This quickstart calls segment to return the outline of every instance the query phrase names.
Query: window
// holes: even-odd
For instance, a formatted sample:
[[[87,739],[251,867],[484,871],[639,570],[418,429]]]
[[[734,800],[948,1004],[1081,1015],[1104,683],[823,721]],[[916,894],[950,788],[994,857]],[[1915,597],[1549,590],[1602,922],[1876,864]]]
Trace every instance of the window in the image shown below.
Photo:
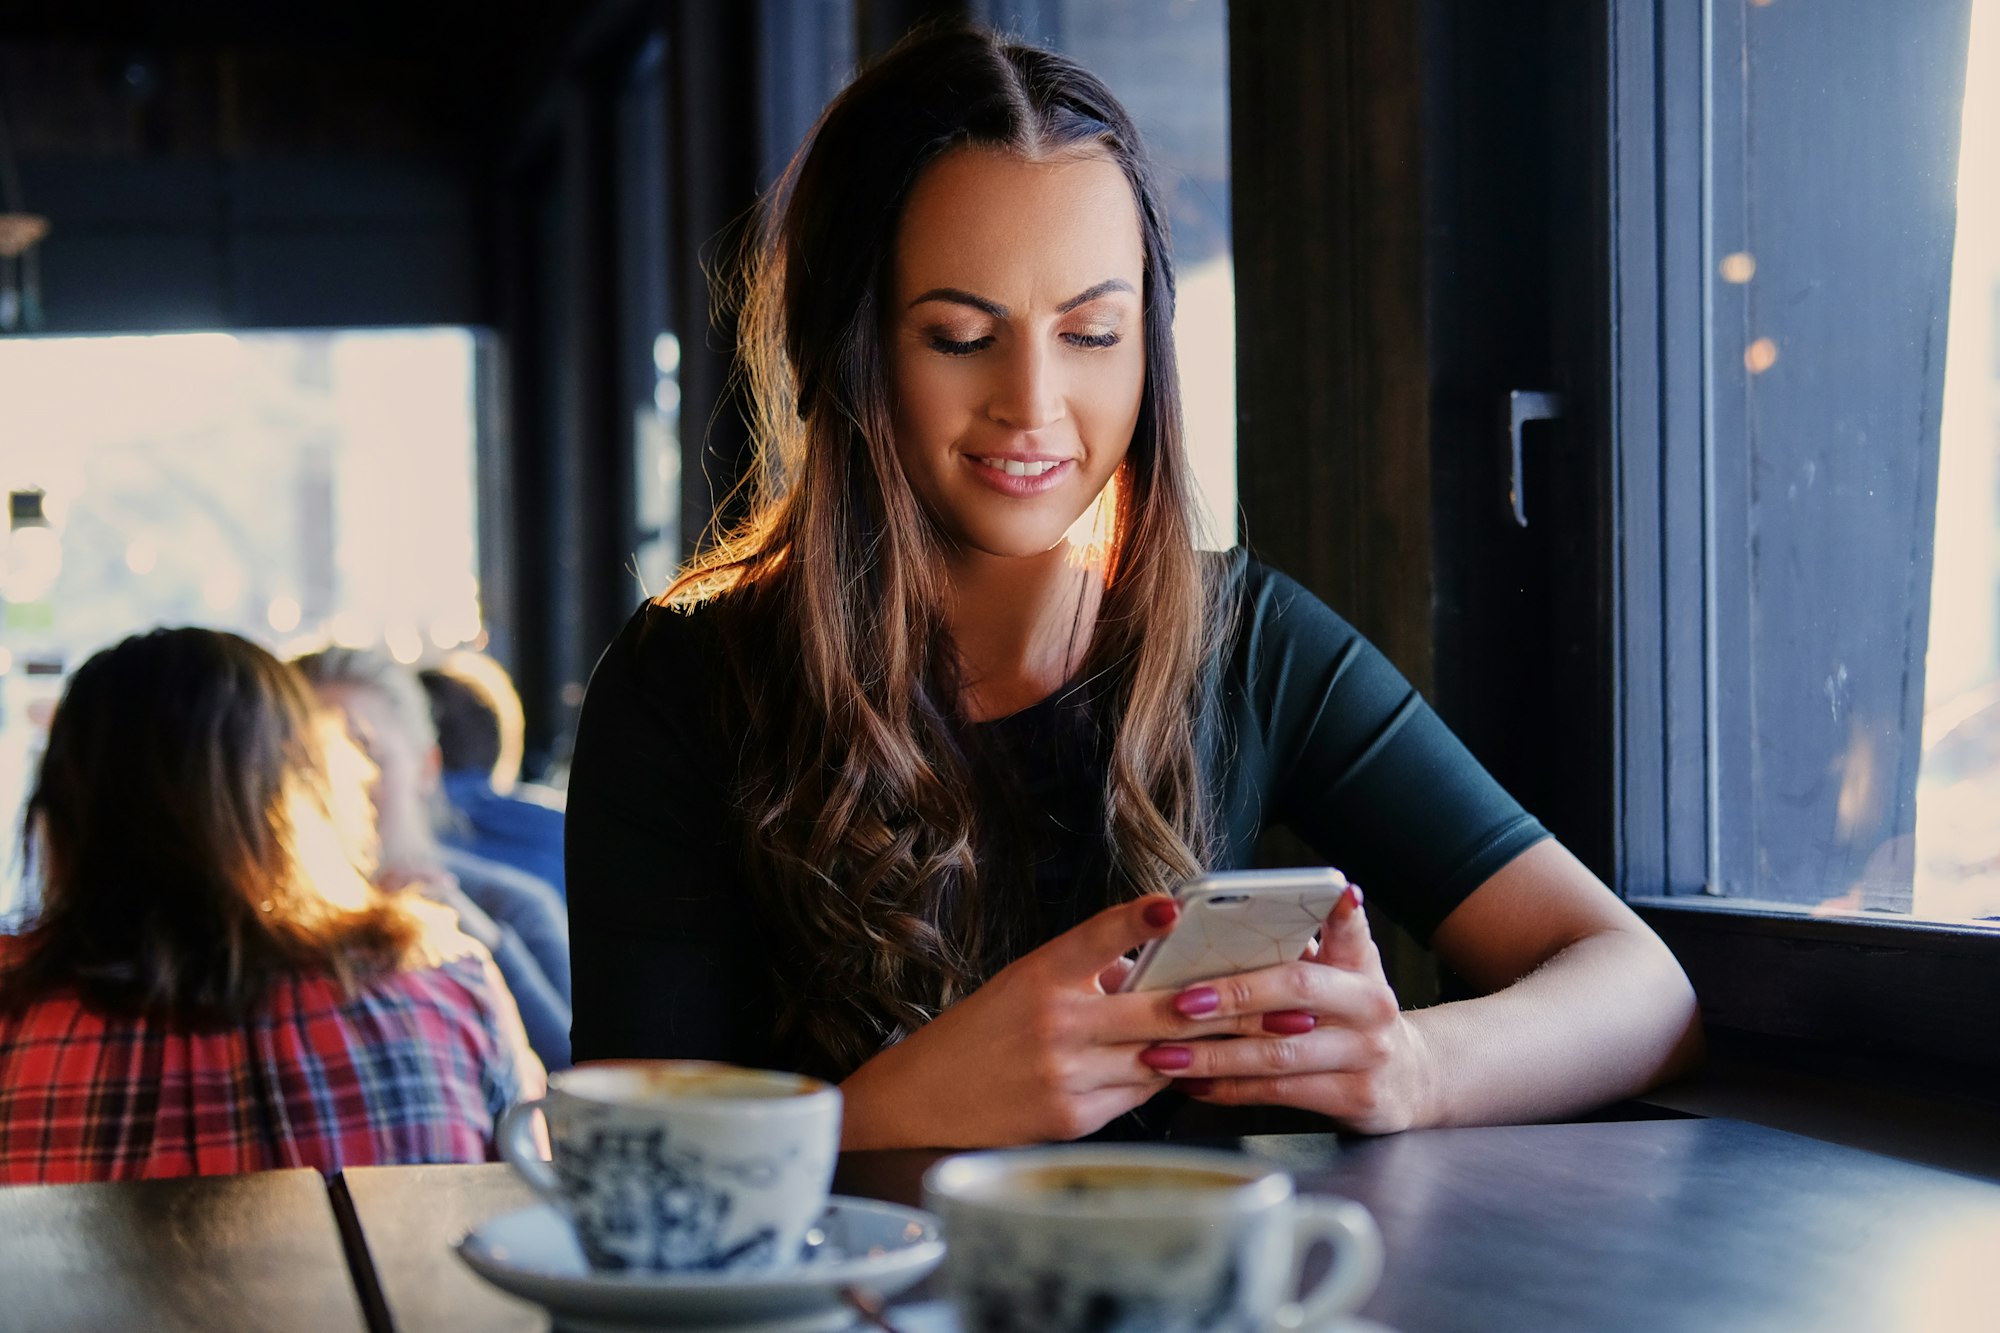
[[[1235,307],[1230,218],[1227,17],[1225,0],[979,0],[974,16],[1000,30],[1069,55],[1104,80],[1133,116],[1159,168],[1173,234],[1177,295],[1175,338],[1190,455],[1202,497],[1209,544],[1224,549],[1237,540]]]
[[[620,395],[631,428],[633,570],[641,597],[657,594],[668,584],[681,558],[680,340],[671,327],[673,270],[669,262],[671,157],[668,142],[668,105],[664,39],[655,34],[639,49],[619,90],[614,120],[617,198]]]
[[[1699,7],[1625,5],[1619,12],[1619,107],[1637,107],[1638,49],[1657,42],[1658,116],[1644,149],[1619,144],[1620,389],[1624,764],[1623,857],[1626,887],[1817,915],[1880,913],[1963,920],[2000,915],[2000,554],[2000,245],[2000,6],[1989,0],[1938,0],[1905,6],[1716,0]]]
[[[285,655],[330,642],[383,648],[404,662],[463,644],[486,646],[474,554],[475,335],[461,329],[425,329],[0,340],[0,481],[12,497],[0,585],[0,802],[10,838],[63,675],[101,647],[156,625],[201,624],[232,630]],[[12,907],[12,893],[0,886],[0,916]]]

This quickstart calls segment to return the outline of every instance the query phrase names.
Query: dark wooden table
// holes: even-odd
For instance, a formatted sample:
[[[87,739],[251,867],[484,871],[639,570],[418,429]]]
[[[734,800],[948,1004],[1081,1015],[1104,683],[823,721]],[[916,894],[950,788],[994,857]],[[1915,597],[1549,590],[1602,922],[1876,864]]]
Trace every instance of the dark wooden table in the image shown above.
[[[1653,1333],[1845,1333],[1995,1333],[2000,1330],[2000,1185],[1727,1119],[1679,1119],[1424,1131],[1378,1139],[1293,1135],[1243,1139],[1236,1145],[1286,1166],[1304,1191],[1353,1197],[1370,1207],[1385,1234],[1386,1276],[1362,1315],[1405,1333]],[[837,1188],[914,1204],[923,1168],[938,1154],[884,1153],[843,1157]]]
[[[1251,1140],[1247,1147],[1288,1160],[1306,1190],[1345,1194],[1368,1204],[1382,1226],[1388,1260],[1383,1286],[1363,1313],[1408,1333],[1617,1330],[1802,1333],[1992,1333],[2000,1328],[2000,1186],[1729,1119],[1686,1120],[1434,1131],[1344,1144],[1334,1161],[1315,1166],[1296,1142]]]
[[[539,1201],[510,1166],[485,1165],[349,1168],[333,1184],[334,1201],[350,1231],[360,1236],[373,1269],[358,1276],[374,1327],[412,1333],[542,1333],[551,1325],[542,1308],[502,1292],[473,1273],[449,1248],[464,1233],[489,1217]]]
[[[323,1178],[309,1169],[245,1176],[108,1185],[0,1187],[0,1328],[15,1333],[84,1330],[210,1333],[214,1330],[297,1330],[301,1333],[361,1333],[366,1327]]]
[[[1240,1147],[1292,1169],[1304,1190],[1348,1195],[1369,1205],[1383,1227],[1388,1259],[1383,1286],[1362,1313],[1403,1333],[1727,1330],[1731,1333],[1987,1333],[2000,1328],[2000,1185],[1730,1120],[1685,1119],[1418,1132],[1374,1141],[1299,1134],[1240,1140]],[[325,1192],[309,1173],[129,1186],[0,1189],[0,1328],[336,1328],[428,1333],[542,1333],[545,1315],[482,1284],[449,1249],[468,1226],[531,1199],[505,1166],[353,1169]],[[939,1153],[848,1154],[835,1182],[841,1192],[916,1203],[922,1171]],[[336,1214],[348,1233],[352,1275],[342,1257]]]

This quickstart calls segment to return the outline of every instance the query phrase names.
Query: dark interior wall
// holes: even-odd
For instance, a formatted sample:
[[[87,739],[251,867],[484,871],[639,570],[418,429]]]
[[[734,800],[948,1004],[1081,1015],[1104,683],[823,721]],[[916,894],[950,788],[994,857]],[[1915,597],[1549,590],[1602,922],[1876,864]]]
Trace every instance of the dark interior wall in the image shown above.
[[[46,332],[130,332],[174,329],[477,323],[487,312],[477,265],[480,165],[470,151],[476,126],[417,58],[228,48],[144,50],[46,40],[0,43],[0,95],[18,160],[24,202],[55,225],[40,249]]]

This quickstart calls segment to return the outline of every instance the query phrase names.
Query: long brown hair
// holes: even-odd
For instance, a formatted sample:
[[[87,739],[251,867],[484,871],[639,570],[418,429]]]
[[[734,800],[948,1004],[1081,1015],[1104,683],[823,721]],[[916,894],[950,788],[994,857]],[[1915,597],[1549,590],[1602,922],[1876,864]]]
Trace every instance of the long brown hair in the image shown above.
[[[833,100],[769,197],[746,261],[738,350],[756,413],[748,517],[692,562],[660,600],[681,609],[712,601],[731,648],[743,741],[738,804],[747,825],[750,888],[778,945],[779,1028],[829,1073],[844,1073],[975,987],[1021,948],[1023,873],[998,869],[980,825],[986,801],[958,700],[959,662],[945,622],[947,541],[906,482],[896,451],[882,322],[896,226],[915,179],[942,154],[973,145],[1026,156],[1098,152],[1122,168],[1137,204],[1145,250],[1145,383],[1133,441],[1117,477],[1103,597],[1085,663],[1105,765],[1106,900],[1163,890],[1204,863],[1212,837],[1198,758],[1201,665],[1219,630],[1200,557],[1171,333],[1174,293],[1165,208],[1134,124],[1103,84],[1073,61],[974,29],[950,26],[909,36]]]
[[[73,674],[58,705],[26,815],[24,845],[30,874],[40,880],[41,904],[0,984],[0,1008],[22,1005],[64,987],[100,1009],[157,1014],[194,1024],[238,1022],[250,1015],[278,977],[303,972],[331,973],[350,988],[371,975],[412,963],[422,954],[423,920],[368,888],[355,839],[340,836],[337,797],[313,706],[299,674],[244,638],[207,629],[181,627],[134,636],[96,654]]]

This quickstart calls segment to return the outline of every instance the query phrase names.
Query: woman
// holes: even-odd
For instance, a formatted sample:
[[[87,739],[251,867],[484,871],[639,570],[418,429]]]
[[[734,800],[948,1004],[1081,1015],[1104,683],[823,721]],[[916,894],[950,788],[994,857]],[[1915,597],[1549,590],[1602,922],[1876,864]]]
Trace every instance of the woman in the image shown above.
[[[598,664],[584,707],[571,778],[568,837],[578,1056],[693,1055],[808,1069],[844,1080],[847,1147],[970,1146],[1075,1137],[1100,1130],[1170,1086],[1208,1103],[1297,1106],[1354,1131],[1551,1117],[1637,1091],[1690,1061],[1700,1039],[1690,987],[1658,938],[1496,786],[1377,652],[1296,584],[1244,557],[1197,554],[1170,330],[1174,289],[1161,201],[1132,123],[1099,81],[1065,59],[969,30],[913,36],[835,99],[775,193],[750,277],[743,325],[760,441],[749,519],[636,616]],[[1162,894],[1199,869],[1244,866],[1269,822],[1288,823],[1485,995],[1419,1012],[1399,1013],[1353,891],[1334,910],[1314,958],[1171,994],[1113,994],[1128,951],[1170,930],[1177,910]],[[1161,1107],[1146,1109],[1135,1132],[1158,1132]]]
[[[513,1100],[538,1093],[544,1078],[491,961],[435,907],[381,896],[357,866],[368,767],[335,727],[320,725],[297,674],[254,645],[224,632],[178,628],[133,637],[90,658],[66,686],[27,808],[27,859],[42,888],[38,915],[24,935],[0,939],[0,1182],[88,1181],[312,1166],[328,1174],[352,1165],[488,1160],[495,1117]]]
[[[570,957],[567,925],[561,899],[551,886],[527,872],[440,843],[432,821],[440,800],[442,760],[429,702],[414,673],[378,652],[334,647],[301,657],[295,662],[323,703],[344,718],[350,735],[375,764],[378,775],[371,789],[380,851],[376,882],[384,890],[413,890],[453,907],[463,930],[490,950],[518,1006],[535,1052],[550,1070],[570,1066]]]

